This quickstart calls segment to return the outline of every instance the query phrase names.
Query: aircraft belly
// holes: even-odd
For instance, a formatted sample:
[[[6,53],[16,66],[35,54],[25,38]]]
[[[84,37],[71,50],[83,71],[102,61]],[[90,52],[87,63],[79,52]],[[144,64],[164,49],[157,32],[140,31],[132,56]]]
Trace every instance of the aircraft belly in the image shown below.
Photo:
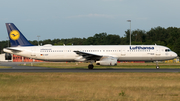
[[[168,56],[160,56],[162,57],[158,56],[160,57],[156,57],[156,60],[169,60],[174,58],[175,57],[170,58],[170,56],[166,57]]]
[[[122,57],[118,59],[121,61],[151,61],[155,60],[155,58],[145,57]]]
[[[48,54],[48,56],[44,58],[47,60],[52,61],[74,61],[74,55],[70,53],[64,53],[58,54],[59,53],[55,54]]]
[[[15,53],[13,53],[13,54],[25,57],[31,58],[31,53],[26,51],[25,52]]]

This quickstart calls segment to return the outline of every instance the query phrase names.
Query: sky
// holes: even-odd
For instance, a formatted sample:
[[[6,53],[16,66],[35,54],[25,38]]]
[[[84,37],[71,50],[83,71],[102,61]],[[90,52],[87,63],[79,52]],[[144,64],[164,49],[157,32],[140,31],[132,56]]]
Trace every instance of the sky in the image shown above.
[[[18,28],[24,35],[28,40],[38,40],[38,35],[40,40],[53,39],[80,38],[87,38],[93,36],[97,33],[105,32],[108,34],[113,34],[120,35],[120,37],[123,37],[125,33],[130,27],[130,22],[127,22],[127,20],[131,20],[131,30],[135,30],[138,29],[148,31],[152,28],[160,26],[165,28],[172,27],[180,27],[180,0],[0,0],[0,41],[7,40],[8,35],[6,30],[5,23],[14,23]]]

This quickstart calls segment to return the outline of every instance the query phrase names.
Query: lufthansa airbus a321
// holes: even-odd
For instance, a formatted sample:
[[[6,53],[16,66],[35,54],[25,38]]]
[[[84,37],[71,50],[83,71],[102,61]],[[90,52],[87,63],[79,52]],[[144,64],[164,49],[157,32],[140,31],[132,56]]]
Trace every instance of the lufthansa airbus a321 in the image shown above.
[[[177,54],[169,49],[168,47],[157,45],[82,45],[62,46],[53,46],[49,44],[41,46],[35,46],[30,43],[18,29],[13,23],[6,23],[8,34],[10,40],[11,46],[3,49],[4,52],[22,56],[34,59],[36,59],[48,61],[57,61],[61,62],[72,61],[86,61],[91,63],[88,65],[88,69],[93,69],[94,65],[92,64],[95,62],[99,65],[108,65],[110,66],[117,65],[117,61],[159,61],[172,59],[178,56],[177,55]],[[160,68],[159,67],[156,63],[156,68]]]

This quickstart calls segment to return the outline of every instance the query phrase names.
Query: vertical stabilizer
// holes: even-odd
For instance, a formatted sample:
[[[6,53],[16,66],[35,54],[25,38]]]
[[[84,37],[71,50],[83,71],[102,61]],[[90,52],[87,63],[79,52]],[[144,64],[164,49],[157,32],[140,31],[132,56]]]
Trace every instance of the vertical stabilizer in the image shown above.
[[[6,23],[6,26],[8,34],[10,41],[11,47],[22,46],[33,46],[24,36],[13,23]]]

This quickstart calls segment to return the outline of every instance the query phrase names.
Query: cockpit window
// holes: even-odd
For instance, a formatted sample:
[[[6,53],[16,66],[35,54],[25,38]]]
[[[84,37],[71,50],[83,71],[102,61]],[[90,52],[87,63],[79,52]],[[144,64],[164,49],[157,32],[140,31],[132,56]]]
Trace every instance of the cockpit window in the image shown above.
[[[165,53],[166,52],[172,51],[169,49],[165,49]]]

